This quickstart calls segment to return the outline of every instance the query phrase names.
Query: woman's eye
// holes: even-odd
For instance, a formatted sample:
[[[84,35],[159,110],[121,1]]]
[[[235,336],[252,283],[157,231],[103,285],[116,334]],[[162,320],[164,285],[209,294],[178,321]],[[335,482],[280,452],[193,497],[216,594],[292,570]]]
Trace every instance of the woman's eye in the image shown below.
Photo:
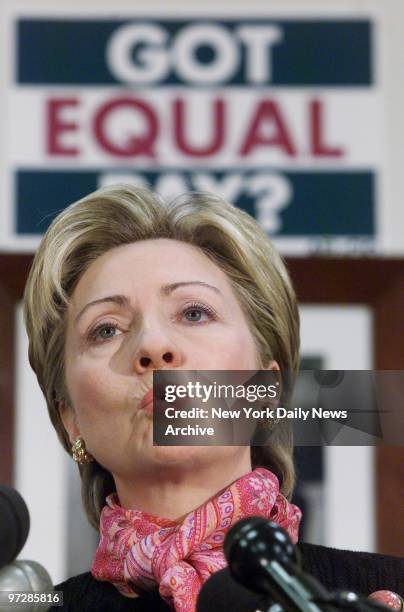
[[[92,340],[97,342],[98,341],[108,340],[115,337],[116,333],[114,332],[118,331],[118,326],[113,323],[104,323],[99,325],[90,332],[89,337]]]
[[[208,320],[215,318],[215,314],[213,310],[206,306],[200,305],[195,304],[187,307],[183,312],[184,315],[189,322],[194,323],[206,322]]]

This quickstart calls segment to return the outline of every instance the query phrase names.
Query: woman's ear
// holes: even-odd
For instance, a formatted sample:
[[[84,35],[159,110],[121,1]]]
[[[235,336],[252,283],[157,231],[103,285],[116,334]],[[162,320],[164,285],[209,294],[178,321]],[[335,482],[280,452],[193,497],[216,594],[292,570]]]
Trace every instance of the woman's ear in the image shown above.
[[[269,405],[273,409],[278,407],[282,393],[283,387],[283,380],[282,375],[279,364],[276,360],[271,360],[265,369],[269,372],[273,373],[268,377],[272,385],[276,385],[277,390],[276,394],[277,395],[270,400]]]
[[[64,402],[59,402],[59,413],[64,426],[68,434],[70,442],[73,445],[76,440],[80,435],[80,432],[76,420],[76,414],[71,406]]]
[[[277,361],[273,360],[271,360],[265,369],[268,370],[276,371],[280,371],[280,367]]]

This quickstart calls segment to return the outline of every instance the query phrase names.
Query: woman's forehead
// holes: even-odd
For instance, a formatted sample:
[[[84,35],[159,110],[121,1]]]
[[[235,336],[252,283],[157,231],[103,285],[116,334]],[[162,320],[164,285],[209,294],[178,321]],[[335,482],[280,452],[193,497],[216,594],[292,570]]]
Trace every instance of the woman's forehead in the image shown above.
[[[119,293],[119,289],[141,288],[152,285],[161,287],[169,284],[191,282],[216,286],[222,292],[230,289],[230,283],[225,273],[199,248],[187,243],[170,239],[161,238],[141,241],[124,245],[111,249],[99,257],[89,266],[80,279],[73,294],[73,302],[80,302],[86,297],[90,296],[95,300],[106,290]]]

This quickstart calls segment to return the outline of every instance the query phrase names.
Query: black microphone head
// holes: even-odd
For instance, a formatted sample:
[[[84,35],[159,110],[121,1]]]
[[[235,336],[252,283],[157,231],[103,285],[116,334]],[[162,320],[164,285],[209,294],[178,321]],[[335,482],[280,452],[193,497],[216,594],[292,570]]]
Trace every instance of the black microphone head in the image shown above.
[[[30,523],[29,515],[27,507],[21,495],[14,489],[4,485],[0,485],[0,568],[10,563],[17,557],[24,545],[28,535]]]
[[[297,553],[287,533],[277,524],[262,517],[256,516],[243,519],[236,523],[228,532],[224,544],[224,551],[231,572],[235,579],[251,589],[258,590],[266,590],[261,581],[263,562],[269,562],[275,560],[286,566],[297,563]]]
[[[254,612],[258,609],[267,609],[272,602],[268,600],[268,597],[262,594],[258,594],[246,588],[234,580],[227,567],[213,574],[202,587],[197,600],[196,612],[222,612],[229,609],[233,612]]]

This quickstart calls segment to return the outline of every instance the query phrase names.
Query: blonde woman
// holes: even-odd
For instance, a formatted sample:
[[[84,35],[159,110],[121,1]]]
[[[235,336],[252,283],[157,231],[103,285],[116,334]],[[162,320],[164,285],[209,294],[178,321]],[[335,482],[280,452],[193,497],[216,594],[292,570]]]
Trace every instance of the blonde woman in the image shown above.
[[[241,518],[255,514],[277,521],[296,543],[301,511],[289,501],[294,481],[291,434],[286,420],[268,426],[271,444],[261,447],[231,446],[153,447],[152,428],[152,371],[161,369],[196,370],[297,370],[299,359],[299,318],[294,292],[283,262],[260,227],[247,214],[212,195],[188,194],[167,205],[147,190],[115,185],[98,191],[69,206],[50,225],[35,256],[24,295],[25,320],[29,339],[29,358],[47,402],[50,418],[65,449],[78,462],[82,483],[82,499],[89,522],[100,532],[100,542],[90,571],[57,587],[64,590],[65,610],[194,610],[199,590],[210,575],[226,566],[222,548],[225,532]],[[398,588],[398,561],[335,551],[309,545],[301,545],[304,566],[330,587],[356,588],[366,594],[380,588]],[[363,570],[363,559],[372,570]],[[385,582],[386,567],[390,583]]]

